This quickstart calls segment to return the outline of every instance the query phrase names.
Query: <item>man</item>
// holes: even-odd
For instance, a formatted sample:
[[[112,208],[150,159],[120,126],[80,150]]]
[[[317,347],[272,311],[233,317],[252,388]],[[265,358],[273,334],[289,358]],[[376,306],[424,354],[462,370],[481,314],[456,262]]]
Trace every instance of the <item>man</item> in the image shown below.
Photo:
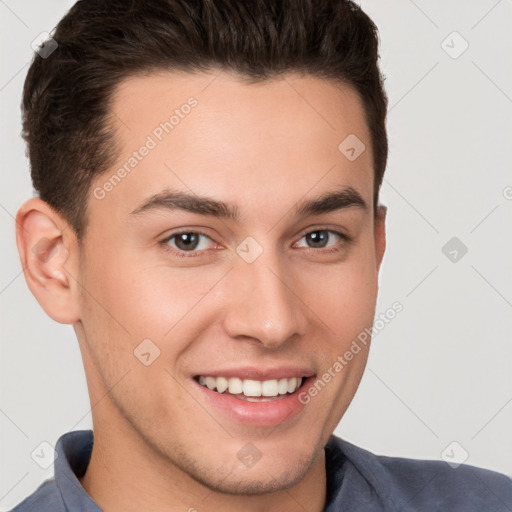
[[[28,144],[33,183],[40,196],[24,203],[17,214],[17,242],[28,286],[49,316],[58,322],[73,324],[82,354],[92,408],[94,430],[67,433],[58,441],[54,480],[45,483],[14,510],[62,511],[179,510],[315,511],[354,510],[511,510],[512,484],[503,475],[469,466],[453,469],[443,462],[378,457],[332,435],[357,390],[368,356],[369,340],[361,336],[374,322],[378,272],[385,249],[385,209],[377,200],[387,159],[386,100],[378,67],[377,29],[368,17],[349,1],[205,1],[179,0],[78,2],[60,22],[46,52],[35,56],[26,80],[23,101],[24,136]]]

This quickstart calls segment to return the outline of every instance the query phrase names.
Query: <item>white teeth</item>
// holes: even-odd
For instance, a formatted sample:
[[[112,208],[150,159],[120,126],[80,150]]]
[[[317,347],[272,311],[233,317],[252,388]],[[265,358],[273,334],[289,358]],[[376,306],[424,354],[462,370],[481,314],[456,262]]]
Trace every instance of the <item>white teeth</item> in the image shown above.
[[[290,379],[288,379],[288,392],[290,393],[294,392],[297,386],[297,379],[294,377]]]
[[[263,381],[261,385],[261,395],[269,397],[273,396],[277,396],[279,394],[278,385],[278,381],[276,380],[266,380],[268,381]]]
[[[302,378],[298,378],[294,377],[290,378],[274,379],[262,381],[250,379],[242,379],[235,377],[230,378],[205,376],[200,375],[198,380],[200,384],[212,390],[216,390],[219,394],[226,392],[230,394],[238,395],[242,394],[247,397],[275,397],[295,392],[302,385]]]
[[[261,382],[256,380],[245,379],[243,382],[243,394],[246,396],[252,396],[257,397],[261,396]]]
[[[229,382],[229,387],[228,385],[229,393],[232,394],[238,394],[243,393],[243,383],[241,379],[237,378],[230,378],[228,382]]]
[[[222,393],[228,389],[229,383],[227,379],[222,377],[218,377],[216,380],[216,387],[218,392],[221,393]]]
[[[285,378],[278,380],[278,393],[281,395],[283,395],[287,393],[288,391],[288,380]]]
[[[213,389],[212,390],[216,388],[216,379],[212,377],[205,377],[206,385],[209,389]]]

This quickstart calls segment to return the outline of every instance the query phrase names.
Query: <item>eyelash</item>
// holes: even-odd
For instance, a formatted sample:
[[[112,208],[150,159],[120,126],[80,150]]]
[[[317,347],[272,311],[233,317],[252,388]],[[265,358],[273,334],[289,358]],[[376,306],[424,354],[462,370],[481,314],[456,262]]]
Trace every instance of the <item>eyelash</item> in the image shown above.
[[[183,258],[193,258],[206,256],[205,253],[209,250],[193,251],[184,251],[175,249],[168,245],[168,242],[175,237],[185,233],[190,234],[195,234],[206,237],[211,240],[211,237],[199,231],[194,231],[185,229],[171,234],[161,241],[159,243],[166,252],[170,252],[172,255]],[[300,238],[301,239],[309,234],[319,232],[327,232],[339,236],[342,242],[347,244],[353,241],[352,237],[334,230],[325,228],[323,229],[314,229],[303,234]],[[340,243],[338,246],[325,249],[305,248],[307,249],[325,254],[332,254],[341,251]]]

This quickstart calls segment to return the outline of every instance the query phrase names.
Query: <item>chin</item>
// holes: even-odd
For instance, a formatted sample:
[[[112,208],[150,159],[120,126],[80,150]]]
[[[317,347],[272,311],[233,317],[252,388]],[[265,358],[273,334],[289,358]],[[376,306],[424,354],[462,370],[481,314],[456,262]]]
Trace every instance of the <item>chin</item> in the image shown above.
[[[244,496],[255,496],[267,494],[290,488],[299,483],[304,477],[312,464],[312,460],[299,459],[292,464],[288,460],[285,468],[276,472],[276,464],[272,463],[264,463],[262,459],[254,467],[250,468],[237,466],[233,471],[223,478],[217,479],[212,477],[213,472],[209,469],[205,469],[193,477],[208,488],[214,491],[226,494]]]
[[[244,464],[242,457],[236,457],[239,448],[238,444],[235,452],[229,449],[225,452],[220,449],[203,451],[203,456],[186,449],[182,446],[172,454],[167,454],[171,461],[190,477],[212,491],[226,494],[244,496],[255,496],[267,494],[290,488],[299,483],[306,475],[319,455],[315,445],[306,448],[298,442],[292,444],[294,451],[277,448],[273,450],[271,446],[262,449],[262,453]]]

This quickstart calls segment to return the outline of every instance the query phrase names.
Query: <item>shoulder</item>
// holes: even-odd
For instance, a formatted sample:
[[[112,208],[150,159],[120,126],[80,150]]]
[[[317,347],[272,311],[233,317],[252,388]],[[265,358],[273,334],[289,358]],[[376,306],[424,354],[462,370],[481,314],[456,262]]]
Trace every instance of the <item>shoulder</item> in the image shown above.
[[[93,434],[91,430],[73,431],[61,435],[56,444],[54,466],[54,476],[40,484],[37,489],[14,508],[10,512],[65,512],[69,510],[84,510],[99,511],[90,497],[86,493],[76,477],[84,473],[90,458],[93,439]]]
[[[32,494],[27,497],[9,512],[30,512],[34,511],[43,512],[64,512],[65,508],[60,494],[53,478],[42,483]]]
[[[464,464],[454,467],[443,461],[414,459],[377,455],[334,436],[332,437],[328,444],[331,450],[340,450],[353,468],[366,482],[380,502],[398,510],[461,511],[468,512],[485,510],[502,511],[512,511],[512,481],[506,476],[496,472]]]

